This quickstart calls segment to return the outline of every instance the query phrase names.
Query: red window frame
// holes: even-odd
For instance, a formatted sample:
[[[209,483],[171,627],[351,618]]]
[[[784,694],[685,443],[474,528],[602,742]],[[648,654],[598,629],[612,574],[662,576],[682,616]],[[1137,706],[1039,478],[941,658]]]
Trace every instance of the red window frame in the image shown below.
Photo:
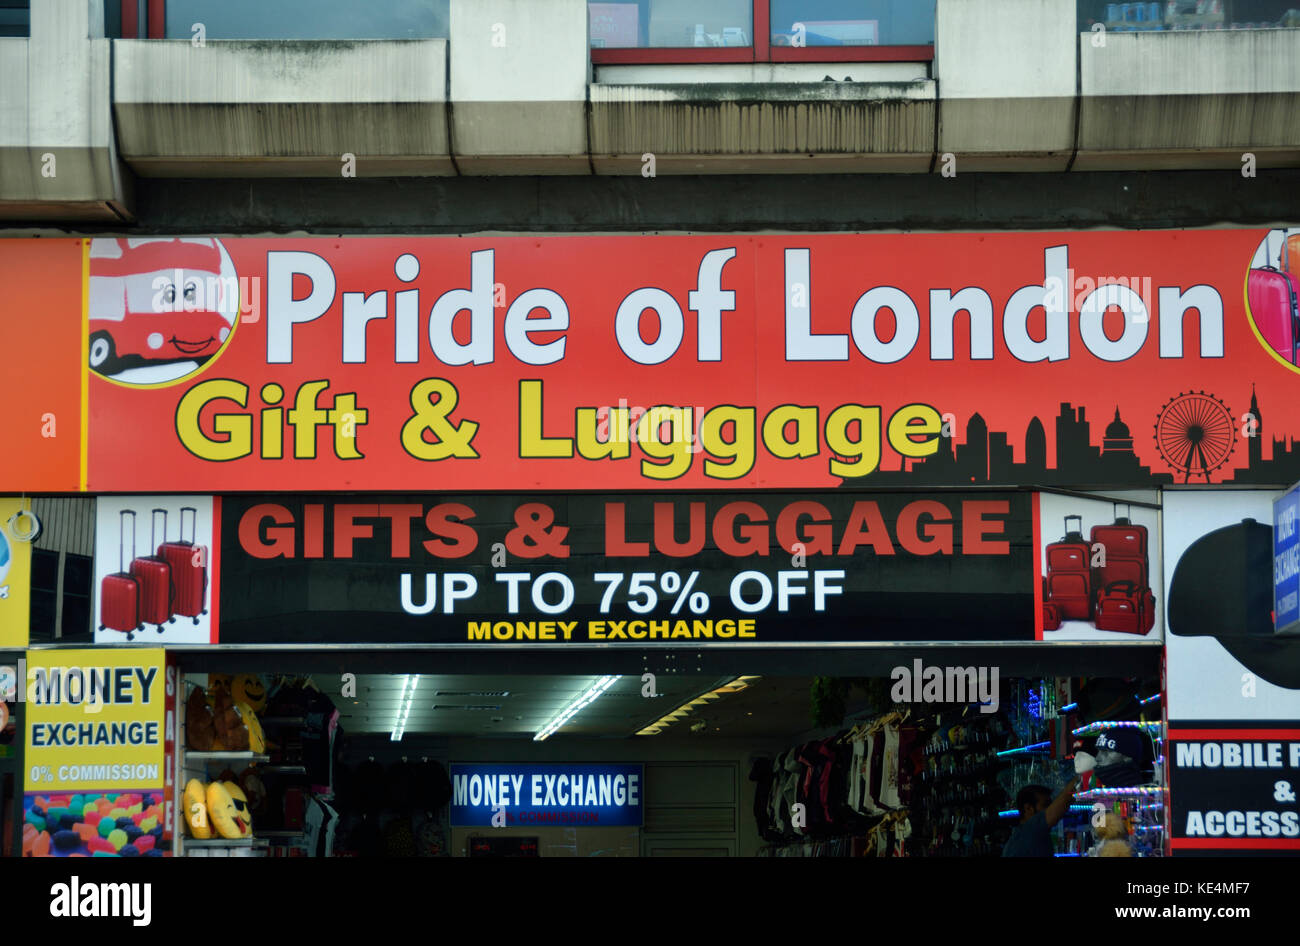
[[[934,60],[934,45],[832,46],[806,47],[770,46],[770,0],[752,0],[753,45],[746,47],[675,47],[590,49],[591,61],[595,65],[612,64],[794,62],[917,62]],[[147,0],[147,38],[165,39],[165,0]],[[122,36],[132,38],[139,36],[137,0],[121,0]]]
[[[145,39],[165,39],[165,0],[147,0],[146,9],[146,26]],[[137,0],[121,0],[121,32],[123,38],[140,38],[140,27]]]
[[[589,52],[594,65],[622,64],[773,62],[840,62],[931,61],[934,57],[934,45],[788,47],[770,45],[770,0],[752,0],[753,45],[746,47],[712,47],[594,48]]]

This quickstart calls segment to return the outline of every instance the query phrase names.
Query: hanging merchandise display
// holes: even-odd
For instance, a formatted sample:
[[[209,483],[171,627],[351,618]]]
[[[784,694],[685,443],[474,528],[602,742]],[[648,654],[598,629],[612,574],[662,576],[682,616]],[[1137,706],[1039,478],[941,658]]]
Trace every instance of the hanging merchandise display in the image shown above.
[[[1059,798],[1065,813],[1049,836],[1056,856],[1161,856],[1164,852],[1163,825],[1164,790],[1160,773],[1161,723],[1147,721],[1143,712],[1159,715],[1158,696],[1147,696],[1154,682],[1141,679],[1017,678],[1003,681],[998,707],[954,706],[920,716],[910,709],[887,713],[753,761],[748,776],[755,790],[753,810],[764,856],[798,857],[824,856],[992,857],[1000,855],[1021,813],[1014,807],[1024,790]],[[1101,716],[1132,710],[1133,720],[1108,720]],[[1072,799],[1062,794],[1081,772],[1081,781]]]
[[[759,853],[768,856],[938,856],[951,844],[970,854],[990,853],[975,826],[988,819],[978,810],[983,802],[992,803],[987,784],[978,780],[987,756],[965,751],[990,746],[995,733],[1007,732],[994,717],[958,712],[921,717],[905,710],[883,714],[822,739],[815,739],[754,763],[749,776],[755,783],[754,812],[759,833],[768,843]]]
[[[186,699],[178,769],[186,780],[181,812],[181,850],[187,856],[327,855],[336,816],[326,817],[322,806],[332,796],[332,745],[338,731],[335,705],[307,679],[277,678],[269,686],[260,674],[186,674]],[[314,812],[310,838],[306,817],[309,804]]]

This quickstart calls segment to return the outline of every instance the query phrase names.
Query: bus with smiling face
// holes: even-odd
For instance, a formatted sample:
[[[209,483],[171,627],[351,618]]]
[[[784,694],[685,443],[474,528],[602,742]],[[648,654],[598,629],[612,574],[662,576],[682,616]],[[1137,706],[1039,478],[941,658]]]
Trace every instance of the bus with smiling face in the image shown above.
[[[93,239],[89,252],[89,366],[96,372],[109,377],[131,369],[170,364],[176,368],[150,380],[172,380],[202,365],[219,351],[232,330],[232,319],[226,314],[237,307],[237,282],[232,273],[223,272],[223,252],[216,240],[208,238],[156,239]]]

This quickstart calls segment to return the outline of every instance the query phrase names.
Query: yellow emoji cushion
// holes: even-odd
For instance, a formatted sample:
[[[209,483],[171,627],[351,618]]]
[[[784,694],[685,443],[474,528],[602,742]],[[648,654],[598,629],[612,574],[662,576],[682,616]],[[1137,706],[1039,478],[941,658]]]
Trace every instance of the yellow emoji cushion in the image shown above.
[[[227,781],[223,783],[230,796],[236,811],[238,820],[244,832],[243,837],[251,836],[251,826],[252,822],[251,811],[247,796],[240,785],[233,781]]]
[[[209,820],[206,800],[205,785],[195,777],[187,783],[183,792],[183,809],[186,826],[191,836],[197,839],[203,840],[212,838],[211,824]]]
[[[261,725],[253,709],[247,703],[235,702],[235,708],[245,726],[248,736],[248,748],[254,753],[260,754],[266,752],[266,741]]]
[[[246,820],[246,816],[241,817],[240,812],[228,787],[231,783],[213,782],[207,787],[206,794],[207,806],[213,827],[223,839],[237,839],[251,835],[251,824]]]
[[[231,686],[232,697],[236,703],[245,703],[256,712],[262,712],[266,705],[266,689],[260,678],[253,674],[239,674],[234,677]]]

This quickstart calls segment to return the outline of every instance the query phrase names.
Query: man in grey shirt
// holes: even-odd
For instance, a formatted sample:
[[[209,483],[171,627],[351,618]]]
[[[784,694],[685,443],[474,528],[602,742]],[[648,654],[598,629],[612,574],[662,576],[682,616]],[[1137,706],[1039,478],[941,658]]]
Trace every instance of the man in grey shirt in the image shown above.
[[[1020,813],[1020,822],[1003,848],[1002,857],[1052,857],[1054,853],[1050,835],[1051,830],[1067,812],[1080,778],[1077,773],[1056,797],[1052,798],[1050,790],[1042,785],[1028,785],[1019,791],[1015,803]]]

